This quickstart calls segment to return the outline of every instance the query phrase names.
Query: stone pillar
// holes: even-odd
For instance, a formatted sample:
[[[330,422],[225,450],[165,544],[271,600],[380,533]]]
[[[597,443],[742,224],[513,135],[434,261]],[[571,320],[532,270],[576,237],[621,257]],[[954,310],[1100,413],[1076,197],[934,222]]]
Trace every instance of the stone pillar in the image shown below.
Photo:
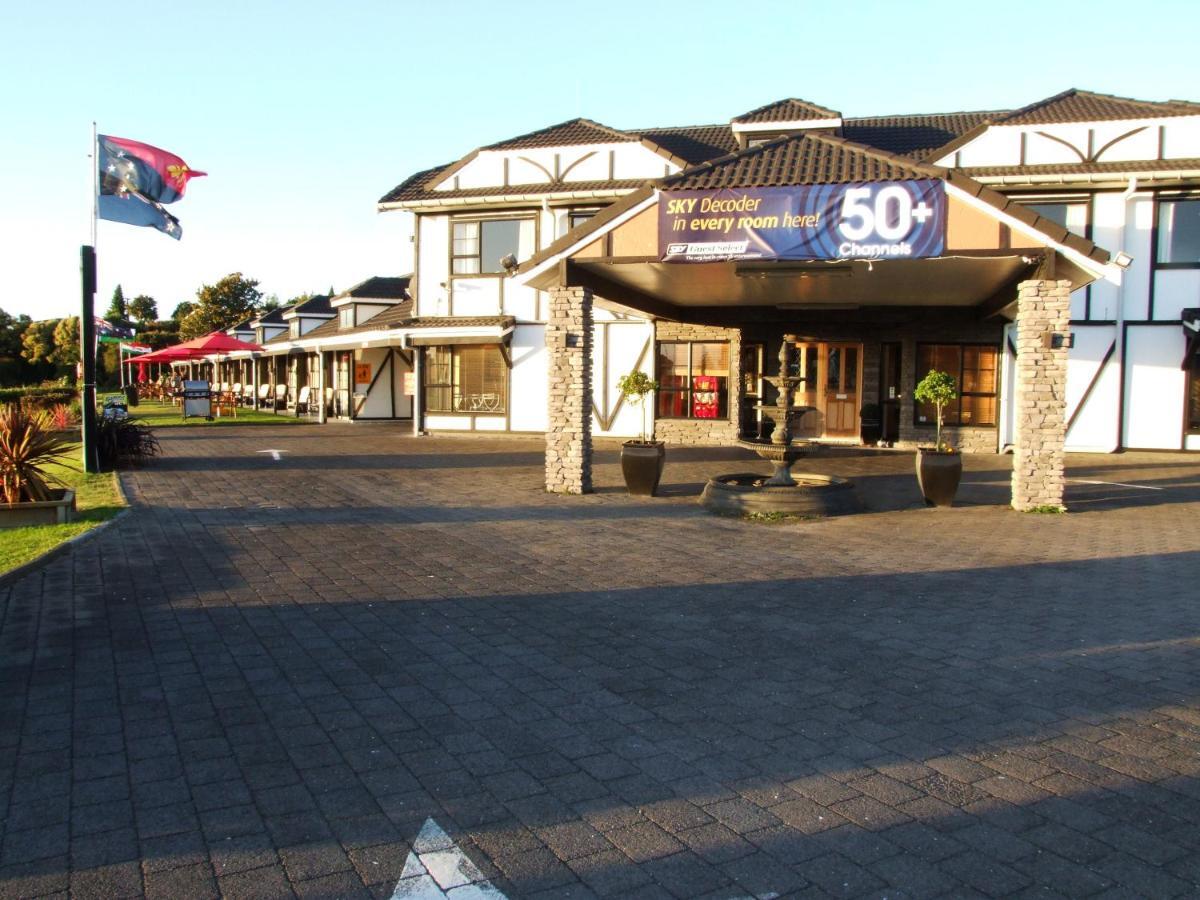
[[[557,288],[550,291],[545,337],[548,354],[548,424],[546,436],[545,483],[548,492],[580,494],[592,492],[591,464],[593,303],[593,293],[587,288]]]
[[[1014,407],[1015,441],[1012,482],[1012,507],[1024,511],[1042,507],[1063,507],[1064,485],[1064,448],[1066,432],[1066,389],[1068,349],[1065,345],[1056,348],[1046,346],[1045,334],[1067,335],[1069,328],[1070,281],[1030,280],[1018,286],[1017,349]]]

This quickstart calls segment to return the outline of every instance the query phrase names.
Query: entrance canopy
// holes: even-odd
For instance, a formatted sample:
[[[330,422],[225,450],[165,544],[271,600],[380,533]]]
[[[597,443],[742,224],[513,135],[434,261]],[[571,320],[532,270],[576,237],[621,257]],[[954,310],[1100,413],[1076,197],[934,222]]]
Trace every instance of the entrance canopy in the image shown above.
[[[759,318],[781,316],[783,312],[892,307],[975,307],[983,316],[1005,314],[1016,303],[1016,284],[1031,278],[1068,280],[1074,290],[1102,277],[1119,283],[1120,269],[1110,262],[1108,253],[1082,237],[958,173],[882,153],[826,133],[805,133],[776,139],[648,185],[578,227],[518,267],[517,280],[536,288],[587,287],[606,302],[670,320],[703,321],[719,308]]]

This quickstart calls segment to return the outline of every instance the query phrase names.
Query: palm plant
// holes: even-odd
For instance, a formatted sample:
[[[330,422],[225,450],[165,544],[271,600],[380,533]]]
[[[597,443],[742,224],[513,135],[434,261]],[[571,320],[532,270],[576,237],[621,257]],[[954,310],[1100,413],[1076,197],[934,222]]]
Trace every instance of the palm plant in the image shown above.
[[[0,408],[0,495],[5,503],[43,502],[51,499],[51,484],[63,484],[47,467],[52,463],[64,460],[69,444],[51,432],[51,423],[47,414],[20,403],[9,403]]]

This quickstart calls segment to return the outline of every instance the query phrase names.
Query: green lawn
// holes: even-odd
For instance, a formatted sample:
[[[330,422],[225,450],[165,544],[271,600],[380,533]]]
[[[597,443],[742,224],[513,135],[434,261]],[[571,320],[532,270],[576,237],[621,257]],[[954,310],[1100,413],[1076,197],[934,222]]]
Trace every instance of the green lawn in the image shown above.
[[[179,407],[172,404],[163,404],[156,400],[144,400],[136,407],[128,409],[130,416],[153,428],[188,426],[286,425],[297,424],[306,424],[307,420],[284,411],[276,413],[239,407],[236,417],[224,416],[215,418],[211,421],[197,417],[183,418]],[[98,398],[98,405],[102,405],[105,398]]]
[[[77,510],[75,522],[62,525],[34,526],[0,530],[0,572],[4,572],[31,560],[70,538],[87,531],[118,514],[125,504],[118,490],[115,473],[86,474],[82,472],[79,443],[69,445],[68,465],[57,464],[48,467],[66,484],[75,488]]]

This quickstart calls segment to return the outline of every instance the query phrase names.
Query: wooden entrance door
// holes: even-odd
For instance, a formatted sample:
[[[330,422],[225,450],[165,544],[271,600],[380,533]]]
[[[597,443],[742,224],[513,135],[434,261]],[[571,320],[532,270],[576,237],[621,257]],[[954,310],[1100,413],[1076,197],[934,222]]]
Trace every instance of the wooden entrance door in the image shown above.
[[[859,376],[861,357],[860,345],[848,343],[823,344],[824,371],[825,435],[831,437],[853,437],[859,434]]]

